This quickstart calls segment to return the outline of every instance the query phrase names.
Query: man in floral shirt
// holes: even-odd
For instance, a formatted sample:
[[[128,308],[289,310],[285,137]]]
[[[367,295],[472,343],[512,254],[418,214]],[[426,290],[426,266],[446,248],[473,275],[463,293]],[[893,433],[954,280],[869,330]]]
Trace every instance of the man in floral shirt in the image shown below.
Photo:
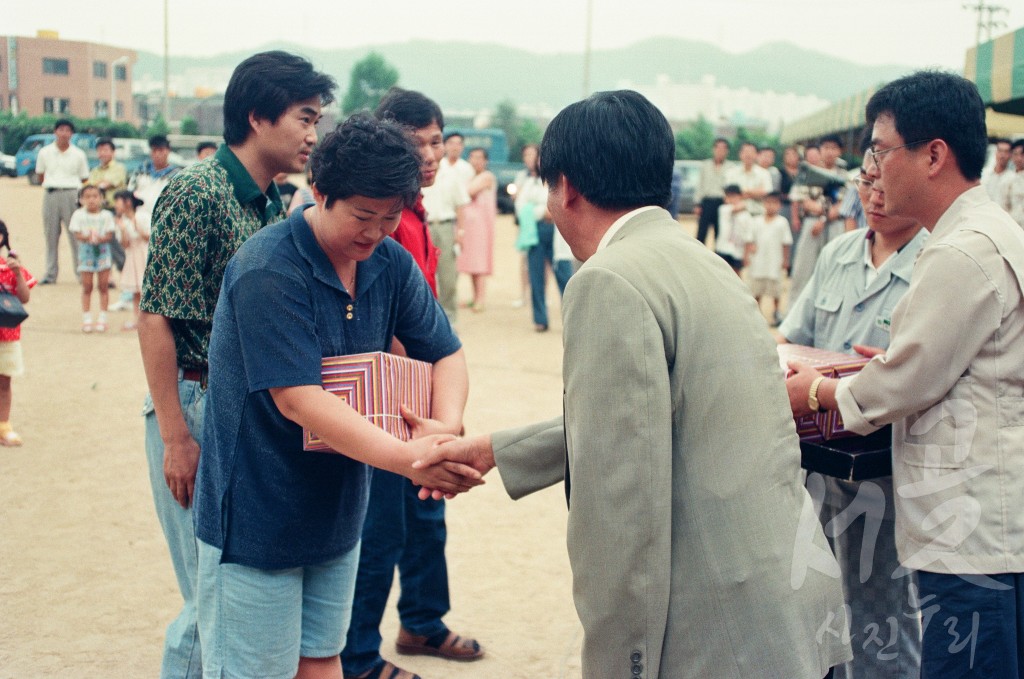
[[[148,266],[143,286],[138,332],[150,394],[145,403],[147,457],[157,513],[166,538],[185,605],[169,628],[165,642],[161,677],[200,677],[202,670],[194,600],[197,562],[191,503],[199,456],[206,392],[208,347],[214,311],[227,261],[251,234],[282,216],[281,201],[272,177],[281,172],[301,173],[317,140],[316,127],[322,107],[332,101],[335,81],[298,56],[278,51],[257,54],[243,61],[234,71],[224,97],[224,142],[213,158],[176,173],[154,207]]]

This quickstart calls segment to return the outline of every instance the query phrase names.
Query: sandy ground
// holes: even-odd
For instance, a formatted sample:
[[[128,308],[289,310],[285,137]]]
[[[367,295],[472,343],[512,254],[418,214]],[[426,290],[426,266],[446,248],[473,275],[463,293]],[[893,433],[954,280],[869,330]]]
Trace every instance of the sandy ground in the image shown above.
[[[164,628],[178,612],[180,600],[163,539],[153,510],[144,457],[141,405],[146,389],[136,335],[118,330],[128,313],[112,313],[112,329],[103,335],[80,333],[79,287],[73,283],[69,251],[62,237],[60,283],[34,289],[22,337],[27,374],[14,380],[14,424],[26,442],[22,448],[0,448],[0,678],[57,677],[152,677],[158,674]],[[449,503],[448,556],[453,610],[445,619],[453,630],[479,638],[488,656],[477,663],[457,664],[431,658],[402,658],[400,663],[428,679],[476,677],[513,679],[540,676],[574,679],[580,676],[579,652],[582,634],[571,600],[571,577],[565,549],[566,509],[561,485],[514,503],[505,495],[497,472],[490,473],[487,485]],[[513,309],[510,302],[518,296],[518,256],[513,249],[514,226],[503,216],[498,225],[495,270],[485,313],[462,312],[459,325],[469,364],[472,391],[464,422],[472,434],[553,417],[561,410],[561,344],[557,301],[553,302],[551,333],[535,334],[528,309]],[[27,268],[41,277],[44,261],[41,227],[42,190],[21,179],[0,178],[0,213]],[[395,658],[392,643],[397,631],[397,618],[392,605],[383,627],[385,657]],[[461,281],[463,296],[468,295],[468,281]],[[552,281],[549,300],[558,300]]]

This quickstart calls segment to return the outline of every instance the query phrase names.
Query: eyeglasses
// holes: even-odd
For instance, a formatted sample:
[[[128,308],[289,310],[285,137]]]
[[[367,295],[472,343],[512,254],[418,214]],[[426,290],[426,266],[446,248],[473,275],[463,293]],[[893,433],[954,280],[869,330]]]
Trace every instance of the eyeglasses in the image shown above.
[[[854,179],[852,181],[856,188],[862,190],[866,191],[870,191],[873,187],[873,181],[862,176]]]
[[[880,169],[882,166],[882,156],[898,149],[911,147],[931,141],[927,139],[922,139],[879,151],[872,146],[867,149],[865,155],[870,158],[873,163]]]

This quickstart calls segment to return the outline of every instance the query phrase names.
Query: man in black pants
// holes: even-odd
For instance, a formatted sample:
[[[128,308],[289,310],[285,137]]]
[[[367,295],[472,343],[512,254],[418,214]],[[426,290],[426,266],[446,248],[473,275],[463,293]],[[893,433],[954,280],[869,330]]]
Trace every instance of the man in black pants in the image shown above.
[[[728,165],[726,158],[730,149],[730,144],[725,138],[717,138],[713,146],[713,157],[702,161],[700,179],[695,196],[696,207],[694,212],[699,216],[697,239],[703,243],[708,235],[709,226],[714,227],[717,238],[718,232],[718,208],[722,205],[724,196],[725,175]]]

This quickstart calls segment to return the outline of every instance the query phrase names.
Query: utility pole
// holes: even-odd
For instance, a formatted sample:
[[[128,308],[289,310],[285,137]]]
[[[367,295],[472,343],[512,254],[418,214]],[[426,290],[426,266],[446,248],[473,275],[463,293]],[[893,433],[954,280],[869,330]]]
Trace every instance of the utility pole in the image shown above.
[[[590,80],[591,64],[593,5],[593,0],[586,0],[585,33],[585,40],[583,60],[583,99],[589,97],[591,88]]]
[[[164,122],[169,125],[170,121],[169,81],[169,26],[168,19],[169,15],[168,8],[168,0],[164,0],[163,6],[164,14],[164,78],[163,105],[163,112]]]
[[[984,31],[986,36],[985,41],[991,41],[992,37],[993,29],[1007,26],[1004,22],[995,18],[998,13],[1008,13],[1008,9],[1002,6],[993,4],[986,4],[985,0],[977,0],[977,4],[964,4],[962,8],[977,13],[976,36],[975,46],[982,44],[982,32]]]

